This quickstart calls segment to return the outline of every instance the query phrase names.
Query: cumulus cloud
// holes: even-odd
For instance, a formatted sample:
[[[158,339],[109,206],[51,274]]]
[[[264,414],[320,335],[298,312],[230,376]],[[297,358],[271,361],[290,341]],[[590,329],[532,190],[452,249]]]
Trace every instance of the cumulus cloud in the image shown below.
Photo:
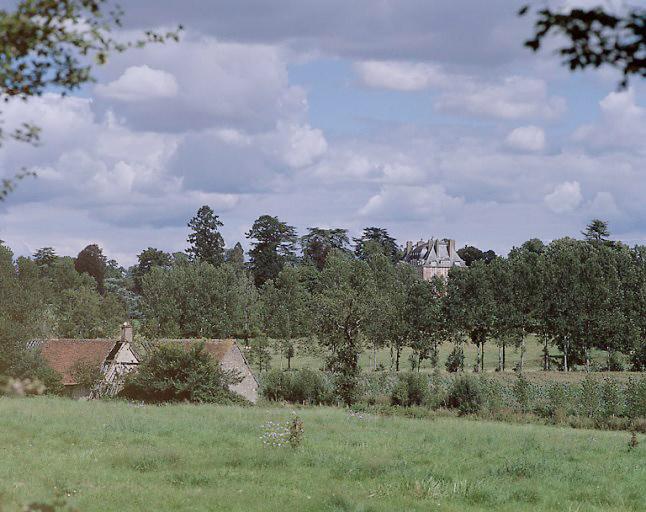
[[[516,128],[507,135],[505,142],[508,147],[521,151],[537,152],[543,150],[545,146],[545,134],[542,128],[531,125]]]
[[[371,87],[403,91],[417,91],[436,86],[449,86],[449,78],[439,67],[423,63],[387,61],[366,61],[355,63],[355,69],[364,85]]]
[[[426,187],[394,186],[385,186],[376,194],[371,197],[358,213],[363,216],[368,216],[381,219],[397,217],[399,219],[417,219],[435,217],[440,217],[444,218],[450,216],[464,204],[464,198],[454,197],[448,194],[442,185],[430,185]]]
[[[516,76],[510,76],[499,82],[486,84],[475,80],[467,80],[461,83],[456,83],[454,87],[444,93],[437,102],[438,109],[442,111],[459,113],[498,118],[510,120],[528,118],[534,118],[553,119],[558,117],[565,111],[566,105],[564,98],[548,95],[547,86],[545,80]]]
[[[601,116],[597,122],[581,126],[574,132],[573,139],[577,142],[583,143],[587,148],[593,151],[603,151],[630,150],[646,156],[646,109],[636,104],[635,89],[619,92],[612,92],[599,102]]]
[[[545,196],[544,200],[548,208],[555,213],[564,213],[569,212],[575,209],[581,204],[582,200],[581,188],[579,183],[575,181],[571,182],[564,182],[556,186],[553,191]]]
[[[99,84],[95,87],[96,93],[100,96],[127,102],[147,101],[147,100],[172,98],[176,96],[178,92],[178,85],[174,76],[168,72],[158,69],[153,69],[146,65],[128,67],[119,78],[106,84]]]

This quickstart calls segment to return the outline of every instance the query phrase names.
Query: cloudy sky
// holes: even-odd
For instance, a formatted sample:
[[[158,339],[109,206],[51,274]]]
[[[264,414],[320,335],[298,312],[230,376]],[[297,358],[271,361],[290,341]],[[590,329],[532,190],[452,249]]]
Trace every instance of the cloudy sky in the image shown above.
[[[88,243],[99,242],[107,256],[132,265],[138,252],[150,245],[173,252],[186,248],[187,222],[201,204],[211,205],[224,223],[223,233],[229,247],[242,240],[254,219],[265,212],[297,226],[301,232],[311,226],[347,228],[353,236],[369,225],[386,226],[399,241],[442,236],[502,253],[534,236],[544,240],[577,235],[591,217],[607,219],[615,236],[629,243],[646,243],[646,82],[634,79],[629,90],[617,92],[618,75],[610,71],[569,74],[548,51],[534,56],[521,45],[531,32],[529,22],[514,15],[522,3],[511,0],[272,0],[183,0],[146,0],[127,5],[126,36],[150,27],[170,28],[181,22],[186,28],[181,43],[152,46],[117,56],[97,72],[98,83],[64,99],[52,93],[26,103],[9,103],[1,109],[5,127],[29,119],[43,127],[41,147],[9,143],[0,148],[0,178],[26,165],[38,171],[38,179],[25,181],[0,207],[0,236],[19,254],[28,254],[43,246],[54,246],[60,254],[75,254]]]

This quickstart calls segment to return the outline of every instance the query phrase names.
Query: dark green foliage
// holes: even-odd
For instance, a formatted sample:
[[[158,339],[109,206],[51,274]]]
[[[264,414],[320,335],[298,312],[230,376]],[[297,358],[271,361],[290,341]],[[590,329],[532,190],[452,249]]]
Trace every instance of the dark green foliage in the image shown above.
[[[481,408],[483,404],[483,394],[477,381],[474,377],[467,375],[459,375],[454,379],[449,388],[446,400],[446,404],[449,408],[453,408],[458,410],[460,414],[473,414],[478,412]]]
[[[171,255],[168,253],[152,247],[148,247],[137,256],[138,264],[134,267],[132,272],[134,281],[134,289],[138,294],[142,294],[142,278],[149,273],[153,268],[158,267],[165,269],[169,268],[171,265]]]
[[[303,255],[303,259],[306,263],[314,265],[317,269],[322,270],[325,265],[329,253],[334,250],[348,253],[349,240],[346,229],[337,228],[331,229],[316,228],[308,228],[308,234],[301,237],[301,243]]]
[[[82,273],[86,273],[93,277],[96,282],[97,288],[100,294],[104,292],[104,282],[106,271],[106,264],[107,260],[99,246],[95,244],[92,244],[85,247],[78,255],[74,262],[74,266],[77,272]]]
[[[631,75],[646,77],[646,67],[644,56],[646,49],[646,9],[638,7],[629,7],[623,15],[614,15],[600,6],[588,9],[575,8],[560,12],[544,6],[538,10],[534,28],[534,36],[525,42],[525,46],[534,51],[539,49],[548,35],[553,34],[559,36],[557,52],[562,58],[564,63],[571,71],[608,65],[621,71],[624,74],[619,86],[626,88]],[[518,12],[521,16],[529,13],[529,6],[525,6]]]
[[[196,216],[189,221],[188,226],[191,230],[187,240],[190,245],[186,252],[191,260],[207,263],[217,266],[224,262],[224,241],[218,229],[223,226],[219,218],[209,206],[203,205],[197,212]]]
[[[60,375],[49,367],[47,365],[37,350],[28,350],[21,347],[10,354],[3,354],[0,358],[0,375],[23,379],[39,380],[45,387],[45,393],[50,394],[59,394],[63,392],[63,387]]]
[[[457,250],[458,255],[464,260],[467,266],[469,266],[476,261],[482,261],[486,263],[490,263],[492,261],[496,258],[496,253],[492,250],[483,251],[473,246],[466,246],[462,248]]]
[[[334,394],[328,378],[323,372],[306,369],[287,372],[276,369],[264,373],[261,378],[261,394],[270,401],[286,401],[294,403],[303,403],[315,405],[334,403]]]
[[[153,347],[141,363],[137,372],[128,375],[120,396],[130,399],[153,403],[184,401],[202,403],[242,403],[243,400],[228,389],[228,385],[239,381],[239,377],[233,373],[222,370],[219,365],[204,349],[204,344],[197,344],[187,349],[181,346],[170,344]]]
[[[464,353],[462,347],[456,343],[451,353],[447,357],[447,359],[445,363],[445,367],[448,372],[458,372],[464,370]]]
[[[513,387],[514,396],[522,412],[529,412],[532,399],[534,394],[533,387],[522,373],[519,373]]]
[[[355,248],[354,252],[357,258],[365,260],[369,259],[371,250],[370,246],[376,247],[380,252],[390,259],[391,263],[397,263],[401,258],[402,254],[394,238],[390,236],[387,230],[383,228],[373,227],[368,227],[363,230],[362,236],[358,238],[354,238]]]
[[[626,415],[631,418],[646,418],[646,377],[642,377],[638,378],[630,378],[626,386]]]
[[[253,275],[256,286],[261,286],[270,279],[275,279],[286,264],[294,262],[296,258],[295,253],[295,246],[297,238],[295,228],[281,221],[276,217],[264,215],[256,220],[250,230],[246,235],[251,241],[252,247],[249,253],[250,258],[249,267]]]
[[[621,353],[615,351],[610,354],[608,359],[608,363],[607,368],[608,371],[624,371],[625,369],[624,359]]]
[[[406,406],[417,406],[425,404],[429,396],[429,382],[427,376],[416,372],[399,374],[399,379],[391,395],[391,402],[393,405]]]

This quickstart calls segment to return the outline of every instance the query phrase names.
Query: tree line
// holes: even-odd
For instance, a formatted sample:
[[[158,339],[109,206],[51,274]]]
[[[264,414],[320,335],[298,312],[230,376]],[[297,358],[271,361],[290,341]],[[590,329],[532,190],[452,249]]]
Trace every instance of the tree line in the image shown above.
[[[17,373],[25,340],[50,336],[86,338],[111,336],[123,318],[138,319],[141,333],[148,339],[185,337],[242,339],[260,371],[268,367],[269,347],[277,350],[289,365],[298,351],[325,355],[325,367],[335,374],[339,395],[350,402],[355,391],[361,353],[370,351],[372,368],[376,369],[376,351],[385,348],[390,351],[393,370],[400,370],[403,349],[410,349],[412,367],[438,366],[438,348],[442,343],[454,346],[444,366],[451,371],[464,369],[463,343],[473,343],[479,348],[475,371],[483,371],[488,346],[497,346],[499,371],[507,370],[506,351],[511,347],[521,352],[517,370],[523,371],[525,344],[538,340],[544,348],[543,368],[568,370],[578,364],[590,368],[592,350],[605,350],[608,369],[619,369],[622,358],[629,357],[633,369],[642,370],[646,364],[646,248],[610,241],[606,223],[596,220],[588,226],[582,239],[564,238],[546,244],[534,238],[502,257],[470,246],[459,250],[469,267],[452,269],[447,280],[422,281],[414,267],[401,262],[401,249],[385,228],[370,227],[351,242],[346,229],[311,228],[300,238],[294,227],[270,215],[259,216],[246,235],[250,245],[247,262],[241,243],[227,249],[220,231],[222,222],[209,206],[203,206],[189,223],[188,250],[171,254],[150,246],[138,255],[138,263],[127,270],[104,256],[99,246],[90,244],[74,258],[57,256],[52,248],[39,249],[31,258],[14,258],[9,249],[0,245],[0,341],[3,345],[0,373]]]

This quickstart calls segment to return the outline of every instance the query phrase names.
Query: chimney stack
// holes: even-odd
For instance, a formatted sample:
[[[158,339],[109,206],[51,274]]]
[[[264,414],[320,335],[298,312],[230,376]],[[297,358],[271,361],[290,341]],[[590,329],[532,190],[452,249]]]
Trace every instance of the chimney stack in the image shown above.
[[[413,246],[413,242],[411,241],[407,241],[406,244],[405,254],[409,254],[412,250]]]
[[[453,257],[455,253],[455,240],[453,239],[449,239],[448,242],[448,253],[450,257]]]
[[[121,341],[124,343],[132,343],[133,339],[133,330],[132,325],[128,322],[124,322],[121,327]]]

